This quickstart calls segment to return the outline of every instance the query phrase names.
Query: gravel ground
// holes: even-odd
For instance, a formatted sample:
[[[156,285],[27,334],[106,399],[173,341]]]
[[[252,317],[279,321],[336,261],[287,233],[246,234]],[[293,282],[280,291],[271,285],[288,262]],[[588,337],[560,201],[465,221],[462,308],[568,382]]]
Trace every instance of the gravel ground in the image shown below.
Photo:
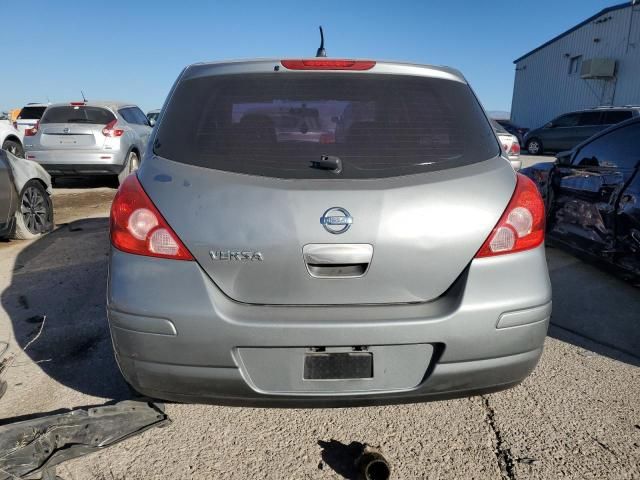
[[[518,388],[486,396],[424,404],[362,408],[301,410],[236,408],[198,405],[167,404],[166,410],[172,422],[167,428],[151,430],[109,449],[61,465],[57,473],[64,479],[278,479],[313,479],[354,478],[352,465],[355,441],[379,446],[392,465],[392,478],[467,479],[640,479],[640,299],[639,290],[558,250],[547,249],[554,292],[554,313],[545,352],[536,371]],[[0,244],[0,339],[8,339],[18,357],[5,376],[10,387],[0,403],[0,424],[24,415],[129,398],[113,359],[104,310],[107,249],[108,207],[115,190],[108,185],[92,184],[90,189],[72,184],[56,190],[54,199],[59,227],[54,233],[37,242],[12,242]],[[25,353],[22,349],[47,316],[41,335]]]

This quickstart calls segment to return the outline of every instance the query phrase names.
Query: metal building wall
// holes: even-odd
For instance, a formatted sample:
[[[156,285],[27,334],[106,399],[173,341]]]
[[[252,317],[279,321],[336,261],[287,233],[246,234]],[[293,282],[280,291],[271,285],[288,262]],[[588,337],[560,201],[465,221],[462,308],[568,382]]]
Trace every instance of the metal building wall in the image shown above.
[[[531,128],[538,127],[564,112],[603,105],[640,105],[640,5],[632,6],[630,1],[629,6],[606,13],[545,47],[520,60],[516,66],[511,118],[514,123]],[[582,55],[582,61],[594,58],[613,58],[617,60],[616,80],[582,79],[579,72],[569,75],[571,57]]]

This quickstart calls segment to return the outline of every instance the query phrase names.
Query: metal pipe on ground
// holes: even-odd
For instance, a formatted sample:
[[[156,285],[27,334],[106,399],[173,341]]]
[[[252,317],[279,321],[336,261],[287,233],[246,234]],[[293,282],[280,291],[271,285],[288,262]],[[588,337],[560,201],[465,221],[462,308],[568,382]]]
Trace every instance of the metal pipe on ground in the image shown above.
[[[380,452],[379,450],[367,445],[360,456],[356,461],[356,465],[359,473],[359,478],[362,480],[387,480],[390,478],[391,468],[388,462]]]

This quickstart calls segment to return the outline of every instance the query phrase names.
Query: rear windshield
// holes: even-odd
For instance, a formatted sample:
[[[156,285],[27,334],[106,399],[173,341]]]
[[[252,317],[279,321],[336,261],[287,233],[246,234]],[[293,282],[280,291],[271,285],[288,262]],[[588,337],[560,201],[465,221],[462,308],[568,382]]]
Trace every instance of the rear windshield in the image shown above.
[[[412,174],[459,166],[485,160],[499,154],[498,144],[482,110],[468,86],[459,82],[432,78],[389,75],[310,73],[297,73],[212,76],[183,81],[178,85],[166,110],[154,143],[154,150],[157,155],[182,163],[232,172],[283,178],[338,178],[334,172],[310,167],[311,163],[325,156],[338,157],[343,164],[339,178],[376,178]]]
[[[28,120],[39,120],[42,116],[46,108],[46,107],[43,106],[39,107],[23,107],[17,119]]]
[[[46,111],[41,120],[41,124],[54,123],[80,123],[105,125],[115,119],[114,114],[105,108],[86,106],[60,106],[56,107],[49,107]]]

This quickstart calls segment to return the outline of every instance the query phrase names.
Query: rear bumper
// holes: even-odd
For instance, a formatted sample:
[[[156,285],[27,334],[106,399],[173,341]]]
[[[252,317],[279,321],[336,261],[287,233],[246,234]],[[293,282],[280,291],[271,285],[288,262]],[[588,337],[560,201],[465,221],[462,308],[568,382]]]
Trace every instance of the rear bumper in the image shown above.
[[[179,402],[198,403],[212,403],[220,405],[239,406],[295,408],[322,408],[411,403],[450,399],[490,393],[516,386],[533,371],[542,353],[542,347],[531,351],[499,358],[453,363],[437,363],[426,378],[417,387],[403,390],[377,392],[321,395],[271,394],[258,391],[248,382],[239,368],[185,366],[139,361],[128,357],[116,356],[118,364],[126,380],[139,392],[149,397]],[[540,322],[536,330],[546,332],[547,322]]]
[[[118,150],[82,151],[48,150],[30,150],[26,152],[27,158],[35,161],[42,165],[49,174],[53,176],[111,175],[120,173],[124,167],[127,152]]]
[[[336,307],[264,306],[237,303],[224,295],[196,263],[139,257],[111,250],[108,296],[108,315],[116,357],[124,377],[139,392],[156,398],[235,405],[298,407],[339,406],[416,402],[475,395],[503,389],[518,384],[533,370],[541,354],[551,310],[551,293],[543,246],[531,251],[474,261],[446,294],[432,302],[420,304]],[[307,347],[365,347],[374,354],[374,378],[367,384],[364,380],[302,381],[300,356]],[[412,345],[427,345],[429,354],[410,359],[404,352]],[[398,374],[384,376],[395,368]]]

